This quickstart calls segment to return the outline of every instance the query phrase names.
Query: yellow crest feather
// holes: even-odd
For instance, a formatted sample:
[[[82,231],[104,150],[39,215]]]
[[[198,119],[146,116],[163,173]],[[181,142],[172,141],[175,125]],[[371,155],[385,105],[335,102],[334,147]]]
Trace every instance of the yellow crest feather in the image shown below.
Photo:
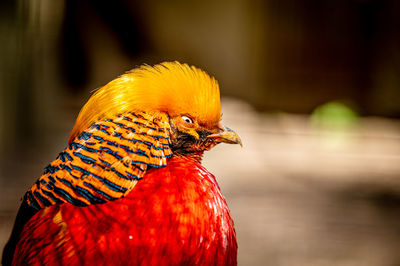
[[[216,125],[220,119],[220,98],[219,87],[217,81],[205,72],[193,66],[190,66],[176,62],[166,62],[153,66],[145,65],[130,71],[105,85],[94,93],[83,107],[80,112],[70,136],[70,142],[84,130],[89,127],[94,123],[124,112],[165,112],[171,117],[184,114],[190,116],[198,121],[198,123],[208,126]]]

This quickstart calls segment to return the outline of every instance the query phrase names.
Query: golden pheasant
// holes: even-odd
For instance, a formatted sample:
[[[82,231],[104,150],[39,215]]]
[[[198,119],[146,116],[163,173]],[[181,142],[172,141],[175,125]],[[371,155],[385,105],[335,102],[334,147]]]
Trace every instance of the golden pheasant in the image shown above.
[[[153,66],[144,65],[117,78],[95,92],[81,110],[71,133],[68,146],[45,169],[43,174],[24,196],[11,237],[3,253],[3,265],[74,265],[87,264],[134,265],[236,265],[237,243],[232,218],[214,176],[200,164],[203,152],[222,142],[242,144],[237,134],[220,123],[221,113],[219,87],[217,81],[202,70],[175,62],[166,62]]]

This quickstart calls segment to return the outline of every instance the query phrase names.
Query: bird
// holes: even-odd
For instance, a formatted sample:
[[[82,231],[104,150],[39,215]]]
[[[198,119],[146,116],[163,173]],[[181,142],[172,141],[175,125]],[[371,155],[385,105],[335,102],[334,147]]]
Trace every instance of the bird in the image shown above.
[[[214,175],[201,165],[203,153],[220,143],[242,144],[240,137],[236,132],[221,123],[221,109],[219,83],[204,70],[172,60],[151,66],[146,64],[127,72],[95,91],[80,111],[70,135],[66,148],[45,168],[43,173],[23,197],[10,238],[4,249],[2,260],[3,265],[65,265],[101,264],[124,265],[237,265],[237,239],[233,221],[227,204]]]

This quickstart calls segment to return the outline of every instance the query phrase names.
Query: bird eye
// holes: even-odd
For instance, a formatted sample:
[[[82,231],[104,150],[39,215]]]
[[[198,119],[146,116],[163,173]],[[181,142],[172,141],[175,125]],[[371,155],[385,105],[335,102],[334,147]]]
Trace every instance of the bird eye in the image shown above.
[[[181,116],[182,120],[186,122],[187,123],[193,123],[193,120],[187,116]]]

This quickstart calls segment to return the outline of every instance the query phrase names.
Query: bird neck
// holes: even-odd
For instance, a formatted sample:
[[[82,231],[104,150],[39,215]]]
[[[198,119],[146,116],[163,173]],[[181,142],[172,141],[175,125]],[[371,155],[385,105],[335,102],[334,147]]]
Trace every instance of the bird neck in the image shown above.
[[[173,157],[178,158],[186,158],[194,162],[201,164],[204,151],[200,151],[196,152],[187,153],[176,151],[173,155]]]

